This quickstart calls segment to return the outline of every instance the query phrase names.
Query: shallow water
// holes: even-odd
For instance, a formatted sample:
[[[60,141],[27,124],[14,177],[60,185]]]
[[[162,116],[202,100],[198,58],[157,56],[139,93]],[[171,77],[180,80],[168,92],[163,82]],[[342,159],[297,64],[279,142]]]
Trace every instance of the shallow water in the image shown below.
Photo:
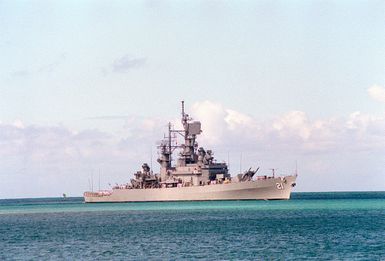
[[[81,198],[70,198],[65,200],[58,198],[34,199],[0,200],[0,259],[32,259],[36,260],[55,259],[109,260],[114,259],[123,260],[164,259],[169,260],[192,259],[229,260],[281,259],[290,260],[307,259],[385,260],[385,193],[381,192],[345,193],[294,193],[290,201],[234,201],[142,203],[84,204]]]

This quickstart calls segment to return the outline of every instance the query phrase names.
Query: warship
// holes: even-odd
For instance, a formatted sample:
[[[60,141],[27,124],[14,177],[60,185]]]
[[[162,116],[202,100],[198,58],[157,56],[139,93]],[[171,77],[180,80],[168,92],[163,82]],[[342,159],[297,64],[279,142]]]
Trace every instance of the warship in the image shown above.
[[[143,164],[141,170],[136,172],[129,183],[115,186],[110,190],[89,191],[84,193],[84,201],[88,203],[109,202],[135,202],[158,201],[194,201],[217,200],[268,200],[289,199],[292,189],[296,184],[297,172],[291,175],[276,177],[273,169],[272,175],[255,175],[259,169],[250,169],[233,177],[230,175],[227,163],[216,162],[212,151],[198,146],[197,135],[201,134],[201,122],[193,120],[189,115],[185,113],[184,103],[182,100],[182,121],[183,130],[173,129],[171,123],[168,124],[168,135],[164,137],[159,146],[159,157],[157,161],[160,165],[160,173],[154,173],[147,163]],[[183,138],[184,142],[178,144],[178,136]],[[174,159],[173,153],[179,151],[178,157]]]

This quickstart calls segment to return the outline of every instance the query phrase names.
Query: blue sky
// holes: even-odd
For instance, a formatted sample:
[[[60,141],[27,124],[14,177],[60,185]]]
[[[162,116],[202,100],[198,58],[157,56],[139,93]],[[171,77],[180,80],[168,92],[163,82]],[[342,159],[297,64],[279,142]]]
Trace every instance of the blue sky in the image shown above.
[[[202,120],[205,131],[201,140],[212,147],[218,157],[226,159],[229,150],[235,171],[239,168],[239,155],[242,151],[244,165],[260,165],[266,168],[277,167],[283,172],[292,170],[296,160],[303,169],[297,191],[360,190],[383,190],[385,185],[384,159],[385,97],[385,52],[384,1],[32,1],[0,1],[0,139],[2,146],[0,164],[0,197],[54,196],[66,192],[71,195],[79,195],[87,188],[90,176],[102,172],[102,185],[106,187],[108,183],[125,182],[151,153],[156,157],[155,145],[164,132],[165,123],[176,120],[179,114],[179,101],[184,99],[191,114]]]

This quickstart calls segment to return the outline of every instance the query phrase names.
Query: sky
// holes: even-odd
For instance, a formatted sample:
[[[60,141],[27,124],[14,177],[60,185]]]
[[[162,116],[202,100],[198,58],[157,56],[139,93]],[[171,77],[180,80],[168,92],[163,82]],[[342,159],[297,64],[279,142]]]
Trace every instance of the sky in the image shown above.
[[[162,138],[169,122],[179,127],[180,101],[185,101],[187,111],[194,119],[202,122],[203,133],[198,139],[199,145],[212,150],[218,161],[228,161],[232,174],[260,166],[260,174],[269,174],[272,167],[281,175],[294,173],[297,163],[299,177],[295,191],[362,191],[385,190],[385,1],[377,1],[181,1],[6,1],[0,0],[0,198],[60,196],[65,193],[69,196],[79,196],[91,187],[107,189],[116,183],[126,183],[145,161],[152,164],[154,171],[158,170],[156,146]]]

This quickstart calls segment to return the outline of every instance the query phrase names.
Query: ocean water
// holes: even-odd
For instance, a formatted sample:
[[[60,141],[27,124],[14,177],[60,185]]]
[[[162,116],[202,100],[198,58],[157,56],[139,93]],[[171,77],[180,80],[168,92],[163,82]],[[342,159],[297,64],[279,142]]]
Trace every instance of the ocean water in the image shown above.
[[[0,260],[193,260],[198,259],[211,260],[385,260],[385,192],[380,192],[342,193],[293,193],[290,201],[243,201],[144,203],[84,204],[81,198],[59,198],[0,200]]]

